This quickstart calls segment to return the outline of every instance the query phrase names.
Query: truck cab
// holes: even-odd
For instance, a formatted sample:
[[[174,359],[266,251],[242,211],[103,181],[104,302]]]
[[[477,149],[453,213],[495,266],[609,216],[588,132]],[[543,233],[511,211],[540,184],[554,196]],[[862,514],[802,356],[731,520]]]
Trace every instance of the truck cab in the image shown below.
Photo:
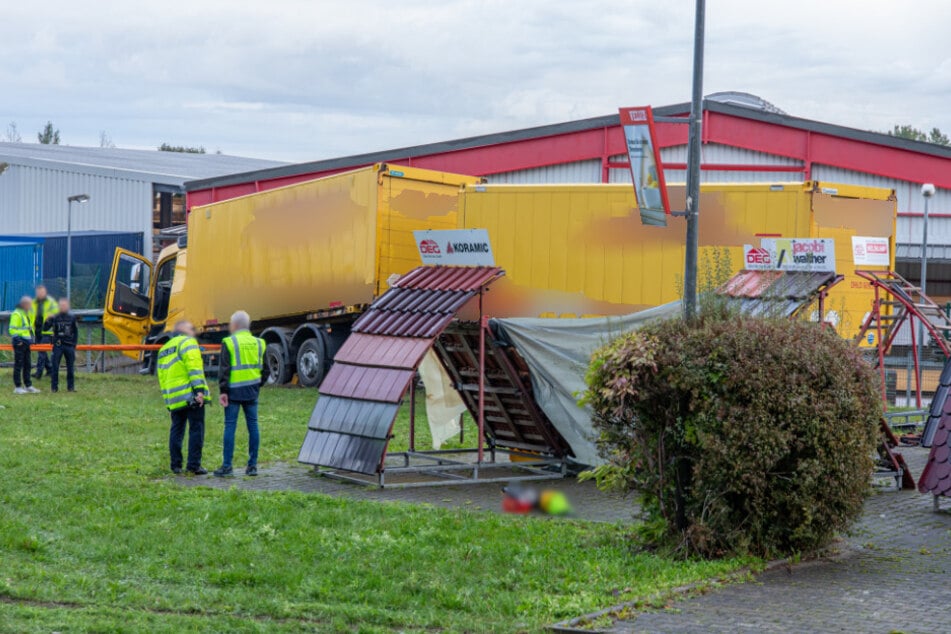
[[[173,323],[182,317],[184,310],[180,300],[185,274],[186,248],[182,243],[169,246],[163,249],[154,265],[146,257],[120,248],[115,253],[107,292],[103,318],[104,327],[116,336],[121,344],[161,343],[168,331],[167,324]],[[137,359],[141,354],[133,351],[124,353]]]

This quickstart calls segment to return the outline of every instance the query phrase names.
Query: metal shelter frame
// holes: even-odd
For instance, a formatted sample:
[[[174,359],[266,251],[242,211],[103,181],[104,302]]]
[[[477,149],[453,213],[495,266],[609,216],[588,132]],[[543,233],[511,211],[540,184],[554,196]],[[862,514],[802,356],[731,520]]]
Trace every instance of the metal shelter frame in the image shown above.
[[[874,290],[872,309],[859,331],[855,341],[862,342],[869,332],[875,331],[876,347],[876,367],[880,370],[883,403],[887,403],[887,393],[885,383],[885,358],[894,343],[901,326],[907,322],[909,326],[915,381],[916,405],[921,409],[921,370],[917,344],[918,330],[916,320],[939,346],[946,359],[951,358],[951,344],[944,333],[951,332],[951,321],[944,311],[918,288],[893,271],[855,270],[856,274],[869,282]]]

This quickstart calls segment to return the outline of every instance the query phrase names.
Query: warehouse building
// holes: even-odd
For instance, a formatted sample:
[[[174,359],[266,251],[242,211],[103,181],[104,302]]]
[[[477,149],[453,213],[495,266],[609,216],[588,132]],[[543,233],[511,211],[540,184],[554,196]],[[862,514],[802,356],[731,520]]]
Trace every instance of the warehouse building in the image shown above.
[[[141,234],[145,251],[151,251],[154,235],[185,222],[184,183],[189,180],[279,166],[279,162],[212,154],[194,154],[109,148],[93,148],[25,143],[0,143],[0,213],[3,234],[36,234],[65,231],[67,227],[68,197],[86,193],[90,199],[82,205],[73,205],[72,230],[101,230]]]
[[[708,96],[704,108],[702,175],[703,182],[757,182],[780,183],[813,180],[895,189],[898,202],[898,271],[913,281],[917,281],[924,201],[920,194],[921,183],[934,183],[938,189],[929,206],[929,292],[936,297],[951,298],[951,148],[791,116],[754,95],[730,92]],[[496,183],[630,183],[624,139],[617,113],[606,116],[399,149],[258,170],[186,182],[188,207],[206,204],[382,162],[481,176]],[[687,153],[687,124],[659,123],[657,133],[668,183],[684,182]],[[687,118],[689,103],[655,108],[655,116]]]

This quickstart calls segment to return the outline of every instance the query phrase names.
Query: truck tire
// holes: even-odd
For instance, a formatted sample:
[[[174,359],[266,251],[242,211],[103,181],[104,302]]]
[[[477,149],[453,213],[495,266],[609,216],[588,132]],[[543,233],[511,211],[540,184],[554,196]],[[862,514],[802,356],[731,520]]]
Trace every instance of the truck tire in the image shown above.
[[[306,387],[318,387],[323,379],[327,369],[326,348],[322,337],[318,335],[303,342],[297,352],[296,367],[299,385]]]
[[[266,375],[265,385],[284,385],[290,380],[291,374],[289,366],[287,365],[282,346],[276,343],[271,343],[266,346],[264,356],[264,368]]]

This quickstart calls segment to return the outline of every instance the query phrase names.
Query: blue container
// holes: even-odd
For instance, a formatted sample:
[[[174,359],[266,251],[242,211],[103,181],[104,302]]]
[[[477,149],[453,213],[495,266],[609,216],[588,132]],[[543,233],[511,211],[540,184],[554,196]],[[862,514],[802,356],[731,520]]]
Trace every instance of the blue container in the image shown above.
[[[99,231],[74,231],[72,235],[73,302],[76,307],[89,308],[101,308],[105,299],[114,252],[117,247],[139,254],[143,254],[143,233]],[[53,297],[65,296],[65,282],[67,267],[67,232],[53,232],[0,237],[0,241],[33,242],[43,244],[43,253],[41,278]]]
[[[0,240],[0,310],[13,310],[23,295],[33,296],[35,285],[40,281],[43,262],[43,245],[37,242],[7,241]]]

